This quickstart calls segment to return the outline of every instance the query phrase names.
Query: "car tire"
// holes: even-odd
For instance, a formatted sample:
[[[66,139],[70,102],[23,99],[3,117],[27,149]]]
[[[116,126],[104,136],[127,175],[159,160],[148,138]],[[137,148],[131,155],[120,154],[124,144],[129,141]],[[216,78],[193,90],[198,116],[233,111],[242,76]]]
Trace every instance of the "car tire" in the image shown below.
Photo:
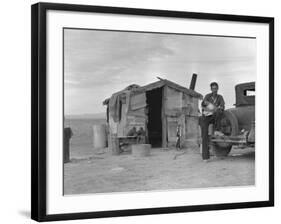
[[[232,147],[232,143],[212,143],[210,146],[211,150],[216,157],[226,157],[230,152]],[[223,117],[224,115],[229,121],[231,125],[231,136],[236,136],[239,132],[238,120],[237,119],[235,115],[230,111],[224,111]]]
[[[223,116],[225,116],[230,122],[232,130],[231,131],[231,136],[236,136],[239,132],[238,120],[237,119],[235,115],[230,111],[226,111],[228,110],[224,111]]]

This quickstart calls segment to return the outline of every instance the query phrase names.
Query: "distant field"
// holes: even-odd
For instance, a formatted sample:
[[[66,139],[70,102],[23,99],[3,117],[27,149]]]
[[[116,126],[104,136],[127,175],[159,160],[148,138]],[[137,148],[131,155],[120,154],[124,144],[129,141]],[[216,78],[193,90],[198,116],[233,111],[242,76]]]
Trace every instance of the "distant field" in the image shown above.
[[[65,122],[65,127],[71,127],[73,134],[70,144],[70,154],[71,158],[79,158],[88,157],[92,155],[94,151],[93,146],[93,128],[92,130],[93,125],[106,123],[106,120],[102,118],[94,119],[90,118],[88,119],[84,119],[78,118],[80,119],[73,118],[75,119],[66,119]]]

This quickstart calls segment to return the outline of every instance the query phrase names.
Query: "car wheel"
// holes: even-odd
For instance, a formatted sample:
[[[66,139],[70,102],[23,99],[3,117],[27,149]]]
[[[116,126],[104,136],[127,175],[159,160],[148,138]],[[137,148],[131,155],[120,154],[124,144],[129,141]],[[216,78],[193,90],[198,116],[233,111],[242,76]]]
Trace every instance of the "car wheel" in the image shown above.
[[[221,132],[228,136],[236,136],[239,132],[238,120],[237,119],[235,115],[230,111],[224,111],[222,120],[220,121],[221,123]],[[230,152],[232,147],[232,143],[218,142],[217,143],[213,143],[210,145],[210,149],[216,157],[226,157]]]
[[[235,115],[230,111],[225,110],[223,113],[222,119],[220,120],[221,128],[222,133],[223,133],[228,136],[236,136],[239,132],[238,120],[237,119]]]

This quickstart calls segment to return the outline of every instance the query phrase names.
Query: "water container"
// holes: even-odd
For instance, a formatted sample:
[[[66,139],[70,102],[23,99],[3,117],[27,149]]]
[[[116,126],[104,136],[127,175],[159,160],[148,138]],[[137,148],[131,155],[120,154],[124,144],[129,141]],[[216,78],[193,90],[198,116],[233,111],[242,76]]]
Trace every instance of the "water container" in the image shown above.
[[[106,129],[106,125],[104,124],[97,124],[93,126],[93,145],[95,149],[101,148],[105,148],[106,146],[107,138]]]

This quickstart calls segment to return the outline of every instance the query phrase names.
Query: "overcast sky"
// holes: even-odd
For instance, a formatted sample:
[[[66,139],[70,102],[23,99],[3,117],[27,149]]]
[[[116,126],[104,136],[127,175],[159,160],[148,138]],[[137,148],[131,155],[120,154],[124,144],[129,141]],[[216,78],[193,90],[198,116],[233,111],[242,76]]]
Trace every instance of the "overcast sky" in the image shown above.
[[[159,80],[155,77],[158,76],[170,80],[188,88],[191,78],[193,72],[198,74],[195,90],[204,95],[210,91],[209,84],[213,81],[217,81],[220,86],[219,93],[224,96],[226,103],[226,107],[231,107],[235,102],[234,86],[241,82],[256,81],[256,40],[245,38],[218,37],[186,35],[139,33],[133,32],[120,32],[91,30],[65,29],[64,38],[64,50],[65,114],[69,115],[91,113],[99,113],[104,112],[106,108],[102,105],[102,101],[113,93],[122,89],[131,84],[143,85]]]

